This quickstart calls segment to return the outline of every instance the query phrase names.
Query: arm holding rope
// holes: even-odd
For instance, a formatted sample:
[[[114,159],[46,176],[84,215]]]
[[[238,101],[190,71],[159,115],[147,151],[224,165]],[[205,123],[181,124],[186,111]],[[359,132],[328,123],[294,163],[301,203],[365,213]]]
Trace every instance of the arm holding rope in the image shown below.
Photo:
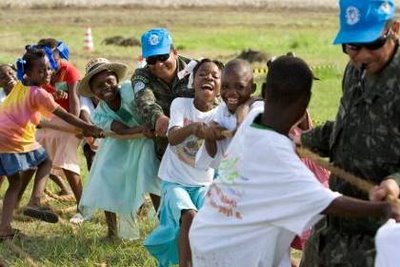
[[[332,201],[330,205],[321,213],[326,214],[337,216],[354,217],[352,218],[371,217],[383,218],[387,219],[392,218],[399,222],[400,220],[400,206],[399,202],[395,201],[388,202],[384,201],[366,201],[344,196],[341,196]]]
[[[87,136],[99,137],[103,137],[103,131],[99,128],[93,125],[91,125],[87,123],[75,116],[65,111],[62,107],[58,107],[53,113],[65,121],[83,130],[84,135]]]
[[[381,201],[388,198],[393,198],[397,199],[399,196],[400,191],[399,186],[394,177],[390,176],[387,176],[378,186],[374,186],[369,193],[369,198],[372,200],[377,201]]]
[[[128,126],[118,121],[114,120],[111,124],[111,129],[115,134],[120,136],[129,135],[133,136],[134,135],[138,135],[143,134],[147,137],[150,138],[154,137],[154,133],[149,130],[146,126],[145,124],[137,126],[131,127]]]
[[[227,133],[226,129],[220,126],[215,122],[211,122],[208,126],[205,135],[205,147],[207,151],[208,154],[212,157],[214,157],[217,153],[218,148],[217,141],[221,140],[226,138],[225,134]]]
[[[300,157],[307,157],[318,165],[327,169],[333,174],[351,184],[361,190],[368,193],[371,200],[375,201],[379,201],[388,200],[394,202],[399,196],[400,189],[396,180],[396,176],[389,176],[384,179],[379,185],[375,185],[348,172],[320,158],[319,156],[307,149],[302,147],[298,147],[297,151]]]

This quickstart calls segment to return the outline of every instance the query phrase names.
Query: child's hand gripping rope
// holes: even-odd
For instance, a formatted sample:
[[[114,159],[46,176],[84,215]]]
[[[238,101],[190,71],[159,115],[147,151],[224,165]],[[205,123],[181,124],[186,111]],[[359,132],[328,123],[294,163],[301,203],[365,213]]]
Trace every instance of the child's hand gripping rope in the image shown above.
[[[105,131],[93,125],[94,129],[89,128],[84,132],[76,128],[62,127],[50,124],[46,122],[41,122],[40,127],[42,128],[46,128],[64,132],[72,133],[77,135],[82,134],[85,136],[92,136],[96,138],[109,137],[111,137],[119,139],[131,139],[140,138],[145,136],[145,134],[141,133],[122,135],[117,134],[111,131]]]

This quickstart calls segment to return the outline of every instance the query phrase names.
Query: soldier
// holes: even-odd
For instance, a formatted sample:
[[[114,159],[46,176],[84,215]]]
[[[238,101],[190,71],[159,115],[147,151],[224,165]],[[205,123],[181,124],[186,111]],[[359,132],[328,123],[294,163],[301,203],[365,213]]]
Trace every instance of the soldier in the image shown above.
[[[170,112],[170,107],[172,100],[178,97],[194,97],[194,90],[187,87],[189,78],[188,65],[192,60],[179,55],[173,45],[171,36],[167,30],[163,28],[154,28],[144,33],[141,38],[142,50],[142,56],[146,61],[146,66],[142,68],[137,69],[131,79],[135,97],[136,111],[143,121],[149,124],[149,128],[155,130],[156,136],[155,142],[157,157],[161,160],[167,146],[168,142],[167,138],[165,137],[168,127]]]
[[[399,197],[400,165],[400,53],[398,47],[399,21],[394,19],[395,9],[394,0],[340,0],[340,29],[333,44],[342,44],[343,52],[351,58],[345,70],[343,81],[343,94],[335,121],[328,122],[301,136],[301,143],[328,158],[337,166],[377,185],[369,198],[376,200],[383,200],[388,194]],[[325,225],[321,222],[316,228],[303,255],[302,266],[373,266],[375,254],[374,237],[378,228],[384,223],[376,219],[353,219],[328,216]],[[330,188],[345,195],[364,199],[368,198],[366,194],[358,190],[344,180],[331,175]]]

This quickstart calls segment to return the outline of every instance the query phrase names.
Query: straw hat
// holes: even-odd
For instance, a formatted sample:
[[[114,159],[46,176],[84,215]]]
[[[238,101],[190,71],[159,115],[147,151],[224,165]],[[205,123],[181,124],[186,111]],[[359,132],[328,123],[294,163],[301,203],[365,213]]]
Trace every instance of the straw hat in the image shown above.
[[[97,58],[89,61],[86,67],[86,73],[82,80],[80,81],[78,91],[83,96],[90,97],[94,96],[93,92],[90,90],[89,83],[90,79],[95,75],[105,70],[117,73],[116,74],[119,82],[125,77],[126,73],[127,75],[128,66],[122,63],[117,63],[111,62],[104,58]]]

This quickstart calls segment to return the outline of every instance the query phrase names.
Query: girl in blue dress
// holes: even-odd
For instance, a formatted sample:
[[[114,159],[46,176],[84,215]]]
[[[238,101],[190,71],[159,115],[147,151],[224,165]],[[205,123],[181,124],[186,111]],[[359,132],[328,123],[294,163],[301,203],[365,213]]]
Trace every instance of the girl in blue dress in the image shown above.
[[[138,230],[135,224],[136,213],[143,202],[146,193],[150,193],[156,209],[160,192],[159,181],[157,174],[159,163],[155,155],[153,140],[145,137],[151,137],[151,133],[147,128],[138,118],[133,110],[134,104],[134,96],[130,81],[119,84],[120,80],[124,78],[127,71],[127,65],[119,63],[113,63],[103,58],[99,58],[90,61],[86,68],[86,74],[80,83],[79,90],[80,94],[89,97],[96,95],[100,101],[92,116],[93,123],[106,131],[112,131],[120,135],[143,134],[142,137],[131,139],[120,139],[112,137],[106,137],[100,145],[89,174],[89,178],[83,192],[79,207],[84,217],[91,216],[97,208],[104,210],[108,229],[107,237],[111,239],[117,237],[131,240],[139,238]]]

